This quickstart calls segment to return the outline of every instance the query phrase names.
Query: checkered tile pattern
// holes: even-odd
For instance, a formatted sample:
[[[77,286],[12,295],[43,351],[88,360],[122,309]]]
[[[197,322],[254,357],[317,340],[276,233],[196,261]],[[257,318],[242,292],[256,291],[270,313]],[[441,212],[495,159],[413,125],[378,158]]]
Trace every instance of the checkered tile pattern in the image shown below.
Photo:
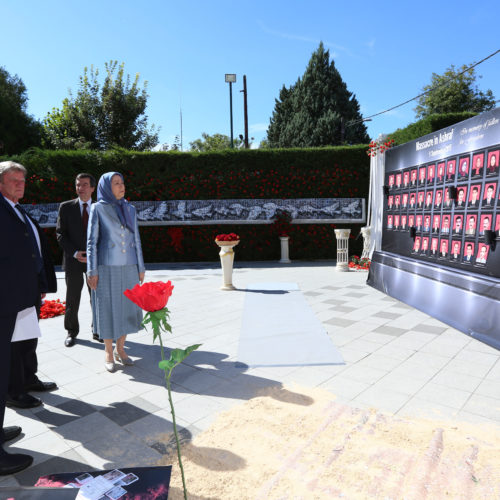
[[[220,412],[251,398],[262,388],[294,382],[304,386],[319,386],[331,392],[337,399],[358,407],[372,407],[402,415],[463,419],[479,424],[487,422],[500,426],[500,352],[430,317],[367,286],[365,273],[337,273],[332,262],[294,263],[287,266],[274,263],[240,263],[236,262],[233,280],[237,291],[220,291],[222,277],[219,265],[207,264],[158,266],[146,276],[151,281],[172,279],[175,289],[169,303],[173,333],[164,339],[168,348],[183,347],[196,343],[203,343],[173,374],[173,397],[182,438],[185,442],[209,426]],[[59,390],[41,395],[44,406],[30,410],[7,409],[5,425],[22,425],[22,437],[8,444],[8,451],[31,453],[35,458],[33,466],[15,475],[0,478],[0,485],[32,485],[40,475],[56,472],[152,465],[173,446],[172,422],[163,375],[158,366],[160,346],[152,343],[152,333],[144,332],[128,336],[127,352],[137,363],[132,367],[119,366],[115,373],[105,372],[103,346],[91,340],[89,303],[83,298],[80,317],[82,330],[74,347],[64,348],[63,317],[41,321],[42,335],[38,350],[40,379],[57,381]],[[266,282],[296,282],[346,362],[342,365],[268,367],[251,369],[236,359],[246,284]],[[58,273],[59,293],[46,297],[65,299],[64,274]]]

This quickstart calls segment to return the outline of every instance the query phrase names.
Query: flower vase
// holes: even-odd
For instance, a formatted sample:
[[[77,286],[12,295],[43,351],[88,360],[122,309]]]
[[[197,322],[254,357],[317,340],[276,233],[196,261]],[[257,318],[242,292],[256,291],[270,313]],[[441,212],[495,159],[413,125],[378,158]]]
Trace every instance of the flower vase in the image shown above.
[[[233,270],[234,254],[233,247],[239,243],[239,240],[227,241],[220,241],[216,240],[215,242],[221,249],[219,254],[223,273],[223,283],[220,290],[236,290],[232,283],[232,274]]]
[[[291,263],[291,261],[289,258],[289,236],[280,236],[279,239],[280,239],[281,249],[281,258],[279,262],[285,264]]]
[[[348,243],[351,229],[335,229],[335,233],[337,241],[337,255],[336,272],[349,272],[348,261]]]

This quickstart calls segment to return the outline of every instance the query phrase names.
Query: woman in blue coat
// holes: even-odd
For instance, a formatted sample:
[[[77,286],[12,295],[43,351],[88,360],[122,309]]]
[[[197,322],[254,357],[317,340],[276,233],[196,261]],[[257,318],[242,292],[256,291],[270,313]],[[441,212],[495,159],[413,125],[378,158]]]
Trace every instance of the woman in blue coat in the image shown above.
[[[111,372],[115,371],[114,359],[126,365],[132,365],[133,361],[125,354],[124,347],[127,334],[136,332],[141,329],[142,313],[141,309],[123,295],[124,290],[132,288],[138,283],[144,281],[145,269],[135,208],[124,199],[125,187],[123,176],[117,172],[109,172],[102,175],[99,181],[97,191],[97,203],[92,204],[89,219],[87,238],[87,280],[92,292],[92,308],[94,333],[98,332],[105,345],[105,369]],[[113,340],[116,346],[113,352]]]

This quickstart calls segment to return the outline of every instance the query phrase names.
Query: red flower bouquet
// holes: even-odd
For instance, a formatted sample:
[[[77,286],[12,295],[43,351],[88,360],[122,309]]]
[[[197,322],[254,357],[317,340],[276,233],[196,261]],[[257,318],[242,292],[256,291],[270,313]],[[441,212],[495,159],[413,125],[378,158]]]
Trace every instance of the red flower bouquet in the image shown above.
[[[216,236],[215,240],[218,241],[237,241],[241,238],[235,233],[231,233],[227,234],[220,234]]]
[[[66,310],[65,303],[58,300],[45,300],[41,307],[40,312],[40,319],[46,319],[61,315],[64,315]]]
[[[348,265],[349,268],[358,271],[368,271],[370,267],[371,262],[369,258],[361,258],[356,255],[351,256],[351,260]]]

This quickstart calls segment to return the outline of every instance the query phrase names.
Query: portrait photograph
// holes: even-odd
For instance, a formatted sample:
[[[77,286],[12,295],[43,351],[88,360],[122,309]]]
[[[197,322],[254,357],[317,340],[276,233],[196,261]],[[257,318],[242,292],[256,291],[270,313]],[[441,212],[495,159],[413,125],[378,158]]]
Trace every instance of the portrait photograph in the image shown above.
[[[423,255],[427,255],[429,248],[429,239],[428,237],[424,237],[423,239],[422,237],[421,248],[421,254]]]
[[[410,185],[412,186],[416,186],[418,181],[418,175],[416,167],[415,169],[410,170]]]
[[[388,198],[387,206],[389,210],[392,210],[394,203],[394,197],[393,195],[389,195]]]
[[[439,242],[438,238],[432,238],[430,247],[429,256],[433,257],[437,257],[439,252]]]
[[[403,174],[403,187],[405,188],[409,187],[410,181],[410,171],[404,171]]]
[[[440,209],[442,207],[443,197],[443,190],[439,189],[440,190],[436,190],[435,197],[434,206],[436,209]]]
[[[448,257],[448,240],[446,239],[442,239],[440,240],[439,249],[439,258],[443,259]]]
[[[465,232],[465,236],[468,237],[474,237],[476,233],[477,217],[477,215],[473,214],[469,215],[467,215]]]
[[[480,203],[481,199],[481,185],[479,184],[475,184],[470,186],[469,196],[468,207],[472,209],[476,209],[479,208]]]
[[[424,202],[425,192],[423,191],[419,191],[417,194],[417,207],[419,208],[423,208],[424,206]]]
[[[469,173],[469,157],[464,157],[459,159],[458,177],[461,181],[462,180],[468,179]]]
[[[450,259],[454,261],[459,261],[461,257],[461,241],[459,240],[452,240],[451,244]]]
[[[485,231],[491,230],[492,228],[492,215],[490,214],[483,214],[485,215],[481,215],[479,225],[479,234],[480,238],[484,238],[485,234]]]
[[[441,219],[440,215],[434,215],[433,217],[432,228],[432,232],[435,233],[439,233],[440,227],[440,219]]]
[[[461,215],[456,215],[454,216],[453,225],[453,234],[456,235],[461,235],[463,231],[463,216]]]
[[[495,231],[498,239],[499,236],[500,238],[500,214],[498,214],[497,216],[496,214]]]
[[[387,220],[387,229],[392,229],[393,227],[393,217],[392,215],[388,215]]]
[[[399,215],[395,215],[394,218],[394,228],[395,230],[399,229],[400,217]]]
[[[393,189],[394,188],[395,180],[395,176],[394,174],[390,174],[388,178],[388,183],[389,189]]]
[[[418,231],[422,231],[423,223],[423,216],[421,215],[417,215],[416,218],[416,230]]]
[[[408,204],[408,200],[409,194],[407,193],[403,193],[402,197],[402,201],[401,204],[402,208],[407,208]]]
[[[491,183],[486,183],[484,190],[482,204],[483,209],[489,210],[494,208],[496,194],[497,182]]]
[[[394,207],[397,211],[400,207],[401,195],[396,195],[394,199]]]
[[[435,168],[436,168],[435,164],[429,164],[427,168],[427,183],[428,185],[433,183],[435,178]]]
[[[409,196],[409,207],[411,208],[415,208],[416,204],[416,194],[415,192],[411,192]]]
[[[441,183],[443,182],[445,178],[446,168],[445,162],[441,162],[437,164],[436,179],[436,183]]]
[[[414,253],[418,253],[420,250],[421,237],[416,237],[414,242],[412,252]]]
[[[424,224],[423,231],[425,232],[429,232],[431,228],[431,216],[429,215],[425,215],[424,218]]]
[[[408,218],[408,227],[415,227],[415,216],[413,215],[409,215]]]
[[[451,208],[453,205],[453,200],[451,199],[450,190],[451,189],[447,188],[444,191],[444,201],[443,206],[446,208],[451,209]]]
[[[446,166],[446,182],[452,182],[455,180],[456,168],[456,160],[452,159],[454,160],[448,160]]]
[[[458,209],[464,209],[466,205],[467,195],[467,186],[463,185],[457,187],[457,197],[455,203],[455,207]]]
[[[401,173],[397,173],[395,177],[395,184],[397,189],[401,188],[402,182],[402,175]]]
[[[474,243],[472,242],[465,242],[464,244],[463,257],[462,261],[467,264],[471,264],[474,258]]]
[[[425,198],[425,204],[424,208],[429,211],[432,207],[433,201],[433,189],[426,191]]]
[[[450,227],[451,215],[447,214],[445,216],[444,214],[442,218],[441,233],[444,234],[449,234],[450,232]]]
[[[401,218],[401,225],[400,229],[404,231],[408,230],[407,229],[407,215],[402,215]]]
[[[486,175],[489,176],[494,176],[498,174],[499,172],[500,150],[497,149],[492,151],[488,152],[487,160]]]
[[[425,166],[419,168],[419,185],[424,185],[426,181],[426,168]]]
[[[475,264],[478,265],[484,265],[488,262],[487,261],[489,250],[489,245],[487,245],[483,243],[479,243],[477,252],[475,260]]]
[[[484,153],[477,153],[473,155],[471,173],[471,178],[480,178],[483,176],[484,158]]]

